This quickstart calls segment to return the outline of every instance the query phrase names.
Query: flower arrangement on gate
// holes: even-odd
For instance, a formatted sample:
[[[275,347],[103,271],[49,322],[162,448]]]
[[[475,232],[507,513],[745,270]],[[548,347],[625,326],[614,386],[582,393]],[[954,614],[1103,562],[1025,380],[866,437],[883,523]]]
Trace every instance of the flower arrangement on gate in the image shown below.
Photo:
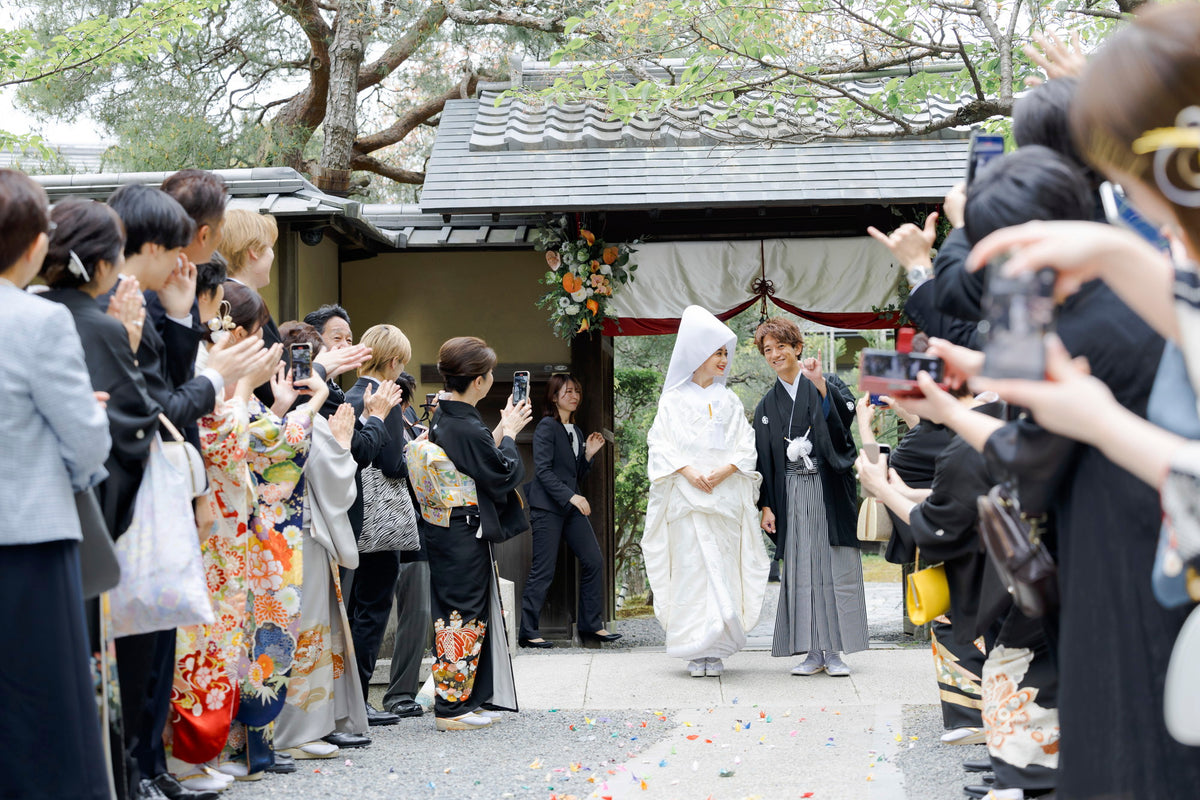
[[[549,269],[541,281],[550,288],[538,301],[537,306],[549,310],[551,325],[558,336],[567,340],[598,325],[610,317],[608,309],[615,292],[622,286],[630,282],[637,267],[631,260],[633,250],[626,244],[609,244],[586,229],[580,229],[576,237],[570,237],[564,221],[537,229],[531,237],[537,250],[544,251]]]

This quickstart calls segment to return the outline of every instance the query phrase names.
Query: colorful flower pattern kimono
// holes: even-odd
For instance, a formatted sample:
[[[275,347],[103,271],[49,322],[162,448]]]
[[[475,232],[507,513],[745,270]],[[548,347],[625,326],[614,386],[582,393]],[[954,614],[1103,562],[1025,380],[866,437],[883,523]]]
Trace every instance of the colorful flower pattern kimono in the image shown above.
[[[247,404],[237,397],[224,402],[200,420],[201,447],[212,491],[209,497],[215,521],[213,531],[201,546],[209,592],[213,603],[216,621],[213,625],[189,626],[177,630],[175,675],[172,693],[171,740],[173,757],[196,765],[214,759],[225,745],[238,703],[237,683],[246,676],[237,672],[249,635],[247,613],[246,558],[250,515],[255,503],[253,481],[246,460],[249,444],[249,422]]]

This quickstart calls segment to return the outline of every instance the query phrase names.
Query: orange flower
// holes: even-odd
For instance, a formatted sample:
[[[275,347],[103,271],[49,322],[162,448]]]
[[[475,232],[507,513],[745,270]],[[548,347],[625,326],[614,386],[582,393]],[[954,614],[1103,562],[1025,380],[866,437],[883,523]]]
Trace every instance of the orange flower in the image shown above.
[[[598,313],[599,309],[599,305],[597,301],[593,299],[588,299],[586,302],[586,306],[590,312],[594,315]]]
[[[551,269],[557,270],[561,264],[561,260],[558,251],[546,251],[546,260]]]
[[[584,332],[589,329],[590,325],[586,317],[584,317],[580,326],[576,333]]]
[[[592,260],[590,263],[592,273],[596,273],[599,272],[600,266],[600,262],[596,260]]]
[[[274,667],[274,663],[270,656],[264,653],[259,656],[255,663],[259,665],[262,670],[264,675],[269,675],[273,673]]]
[[[616,261],[619,256],[619,248],[616,246],[611,246],[604,248],[602,257],[605,264],[611,265]]]
[[[595,236],[589,231],[585,229],[580,229],[580,237],[584,239],[590,247],[595,244]]]
[[[572,273],[568,273],[563,276],[562,284],[565,291],[569,294],[579,291],[583,285],[582,281],[579,277]]]

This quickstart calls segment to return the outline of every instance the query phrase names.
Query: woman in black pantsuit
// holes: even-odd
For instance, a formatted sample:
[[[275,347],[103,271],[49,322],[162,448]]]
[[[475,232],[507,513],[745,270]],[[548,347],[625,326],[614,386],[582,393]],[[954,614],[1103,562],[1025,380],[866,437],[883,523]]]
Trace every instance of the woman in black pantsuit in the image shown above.
[[[581,386],[573,376],[555,373],[547,384],[543,417],[535,429],[533,448],[535,478],[528,487],[533,539],[532,563],[522,597],[522,616],[519,642],[522,647],[552,647],[539,633],[539,618],[554,572],[560,538],[564,539],[580,562],[582,572],[577,626],[581,637],[613,642],[621,636],[605,631],[602,617],[603,595],[603,561],[597,540],[588,520],[591,510],[587,499],[578,493],[578,484],[590,468],[592,459],[605,443],[601,433],[592,433],[584,441],[581,429],[574,424],[574,415],[581,398]]]

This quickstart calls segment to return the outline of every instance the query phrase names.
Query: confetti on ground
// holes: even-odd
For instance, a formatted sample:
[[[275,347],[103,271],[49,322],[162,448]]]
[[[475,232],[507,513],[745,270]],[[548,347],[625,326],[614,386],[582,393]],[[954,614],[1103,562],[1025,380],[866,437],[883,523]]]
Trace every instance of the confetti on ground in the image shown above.
[[[346,767],[347,766],[353,766],[353,764],[352,760],[348,759],[346,759],[344,763]]]
[[[644,779],[640,781],[640,788],[644,791],[648,789],[648,787],[647,783]]]
[[[669,764],[668,763],[665,759],[661,759],[658,765],[660,767],[665,767]]]
[[[692,734],[685,737],[689,740],[695,740],[699,738],[699,734]]]
[[[734,758],[734,761],[735,765],[740,765],[742,760],[739,756]]]
[[[536,759],[528,765],[529,769],[540,769],[542,765],[540,759]]]
[[[734,770],[727,768],[721,768],[718,772],[718,776],[724,778],[732,777],[734,774]]]
[[[698,770],[699,766],[698,761],[693,761],[691,768],[693,772],[699,771]]]

